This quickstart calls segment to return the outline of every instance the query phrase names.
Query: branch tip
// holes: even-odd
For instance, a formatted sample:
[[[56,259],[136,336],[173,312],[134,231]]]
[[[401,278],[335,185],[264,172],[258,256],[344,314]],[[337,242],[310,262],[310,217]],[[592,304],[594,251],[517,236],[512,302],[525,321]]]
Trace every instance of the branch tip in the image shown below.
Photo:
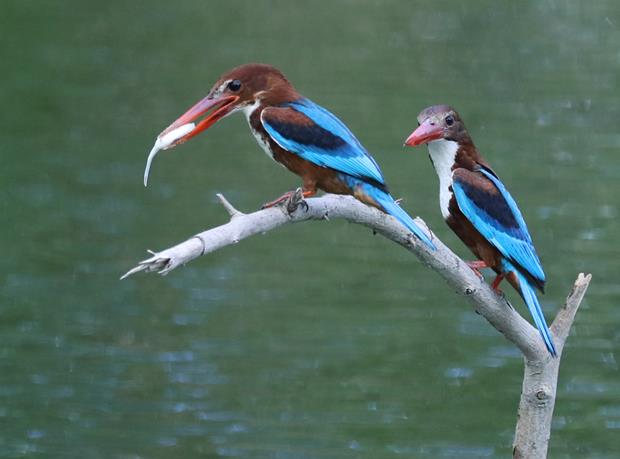
[[[230,215],[231,219],[233,219],[237,217],[245,215],[245,214],[236,209],[221,193],[217,193],[216,195],[220,202],[228,213]]]
[[[137,266],[136,266],[120,277],[120,281],[132,275],[142,271],[152,272],[161,269],[160,274],[167,274],[172,268],[173,263],[171,257],[164,256],[160,255],[165,252],[155,252],[151,250],[147,250],[148,253],[152,255],[150,258],[140,261]]]
[[[132,275],[138,272],[140,272],[147,268],[144,267],[146,266],[140,264],[140,265],[137,266],[131,269],[123,275],[121,276],[119,280],[123,280]]]
[[[590,274],[579,273],[575,282],[563,306],[558,312],[550,327],[550,329],[555,336],[561,347],[563,347],[564,343],[567,338],[576,315],[577,311],[580,306],[591,281],[592,275]]]

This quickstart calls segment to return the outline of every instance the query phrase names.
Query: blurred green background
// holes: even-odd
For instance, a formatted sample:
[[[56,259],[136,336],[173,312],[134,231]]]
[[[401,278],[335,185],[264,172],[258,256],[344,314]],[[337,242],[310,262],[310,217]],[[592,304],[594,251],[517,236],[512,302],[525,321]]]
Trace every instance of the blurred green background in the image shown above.
[[[220,191],[245,212],[299,185],[299,180],[267,159],[253,139],[242,116],[232,116],[192,142],[156,158],[147,190],[142,185],[143,164],[157,134],[205,93],[222,72],[245,62],[268,62],[282,69],[301,92],[340,116],[378,160],[395,195],[404,198],[404,208],[426,219],[439,236],[464,257],[472,257],[440,219],[438,184],[424,149],[401,148],[422,107],[447,102],[460,111],[476,143],[519,202],[546,270],[549,286],[542,305],[551,320],[580,271],[592,272],[595,278],[579,313],[563,359],[550,451],[557,458],[616,458],[620,449],[620,379],[616,357],[620,340],[619,231],[620,6],[619,2],[371,1],[294,2],[288,1],[14,1],[2,2],[0,20],[2,77],[0,86],[2,254],[0,268],[0,457],[158,458],[189,457],[293,458],[508,457],[521,384],[522,360],[514,348],[414,256],[363,228],[340,221],[290,226],[215,253],[163,278],[152,274],[117,280],[151,249],[162,249],[228,219],[214,195]],[[511,294],[515,306],[526,315],[524,305]]]

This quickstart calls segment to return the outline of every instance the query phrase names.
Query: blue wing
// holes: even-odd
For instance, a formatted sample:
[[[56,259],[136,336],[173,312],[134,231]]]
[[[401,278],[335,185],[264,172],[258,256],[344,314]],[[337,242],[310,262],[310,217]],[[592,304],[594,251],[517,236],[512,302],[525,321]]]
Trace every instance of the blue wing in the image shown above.
[[[337,117],[325,109],[307,99],[303,98],[284,104],[279,107],[267,107],[261,114],[261,123],[267,132],[277,144],[288,151],[296,154],[317,165],[335,170],[363,180],[370,180],[384,186],[386,185],[379,166],[351,132]]]
[[[508,259],[519,266],[535,279],[540,286],[544,286],[545,275],[525,222],[515,202],[500,180],[488,170],[481,168],[478,173],[463,169],[456,169],[453,174],[453,189],[458,206],[466,217],[482,235]]]

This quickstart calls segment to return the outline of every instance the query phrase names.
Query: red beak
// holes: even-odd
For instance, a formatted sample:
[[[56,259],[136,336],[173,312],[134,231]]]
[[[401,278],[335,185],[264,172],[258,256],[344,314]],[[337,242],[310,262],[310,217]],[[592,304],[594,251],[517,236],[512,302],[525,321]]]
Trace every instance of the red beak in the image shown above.
[[[216,98],[211,98],[207,96],[189,109],[158,136],[154,146],[148,156],[144,174],[144,185],[147,186],[148,178],[151,164],[158,151],[172,148],[190,139],[205,130],[232,111],[239,98],[238,96],[227,96]],[[210,114],[196,125],[192,121],[210,112]]]
[[[443,134],[443,128],[435,123],[430,121],[430,119],[426,119],[406,140],[404,145],[411,146],[416,146],[436,140],[442,138]]]
[[[160,134],[159,137],[163,137],[167,133],[179,127],[187,124],[193,121],[211,111],[210,115],[198,123],[196,127],[187,134],[176,140],[169,148],[185,142],[211,126],[229,113],[234,107],[239,98],[238,96],[227,96],[216,98],[211,98],[208,96],[198,102],[189,109]]]

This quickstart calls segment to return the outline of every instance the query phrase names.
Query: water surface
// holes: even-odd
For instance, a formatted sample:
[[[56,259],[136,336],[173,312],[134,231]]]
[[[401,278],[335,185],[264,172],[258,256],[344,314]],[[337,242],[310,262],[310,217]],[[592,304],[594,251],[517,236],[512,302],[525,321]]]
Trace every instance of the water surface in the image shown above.
[[[620,192],[619,137],[620,5],[608,0],[588,4],[527,1],[506,5],[488,1],[462,2],[350,1],[322,2],[7,1],[0,16],[3,79],[0,88],[2,248],[0,260],[0,455],[7,457],[207,457],[280,458],[506,457],[510,451],[523,364],[515,350],[440,279],[408,253],[363,228],[338,221],[290,226],[215,253],[165,277],[142,275],[120,282],[117,278],[151,249],[163,248],[227,219],[214,194],[221,191],[239,208],[247,212],[299,184],[298,179],[270,162],[255,144],[241,115],[227,119],[199,138],[156,159],[147,190],[142,185],[143,162],[156,134],[205,93],[220,74],[238,64],[254,61],[273,63],[285,72],[301,92],[341,116],[378,160],[392,189],[410,212],[423,216],[440,237],[466,258],[470,256],[440,219],[437,180],[423,149],[404,150],[401,146],[422,107],[445,102],[459,109],[475,141],[515,196],[527,220],[550,281],[542,305],[551,319],[580,271],[592,272],[595,278],[577,319],[563,359],[550,457],[613,458],[620,448],[620,383],[617,359],[620,314],[618,196]],[[527,313],[515,296],[514,306]]]

